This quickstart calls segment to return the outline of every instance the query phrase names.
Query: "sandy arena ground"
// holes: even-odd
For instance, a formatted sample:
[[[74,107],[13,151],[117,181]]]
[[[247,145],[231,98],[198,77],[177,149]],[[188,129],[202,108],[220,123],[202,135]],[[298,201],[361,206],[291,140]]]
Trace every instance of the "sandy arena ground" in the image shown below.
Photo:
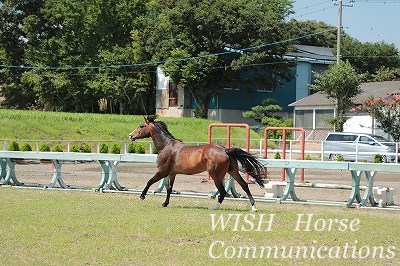
[[[96,162],[90,163],[66,163],[62,165],[62,174],[64,182],[74,188],[96,188],[101,180],[101,169],[100,164]],[[142,190],[147,182],[156,171],[156,167],[154,163],[122,163],[118,165],[118,180],[121,185],[129,189],[135,189]],[[28,185],[46,186],[52,179],[52,164],[40,163],[42,164],[17,164],[15,169],[18,180]],[[296,187],[295,191],[298,197],[305,200],[311,200],[346,201],[350,195],[350,189],[328,189],[318,188]],[[200,182],[208,175],[205,173],[194,175],[177,175],[174,186],[174,190],[181,192],[197,192],[210,193],[215,190],[214,182]],[[305,169],[305,181],[309,183],[336,184],[351,185],[351,175],[349,171],[312,170]],[[400,205],[400,179],[398,174],[394,173],[376,173],[374,186],[387,187],[394,188],[394,201],[395,205]],[[250,184],[250,189],[253,195],[262,197],[266,193],[265,189],[261,188],[256,184]],[[275,180],[281,180],[281,169],[268,169],[268,179]],[[242,189],[236,183],[236,189],[240,194],[245,195]],[[149,190],[157,189],[159,183],[157,182]],[[365,177],[361,181],[361,185],[365,185]],[[300,169],[296,174],[300,179]]]

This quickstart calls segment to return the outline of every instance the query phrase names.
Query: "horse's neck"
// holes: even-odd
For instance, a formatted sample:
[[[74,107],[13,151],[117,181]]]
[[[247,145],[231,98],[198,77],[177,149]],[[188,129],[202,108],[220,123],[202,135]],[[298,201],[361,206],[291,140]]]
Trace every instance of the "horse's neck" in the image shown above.
[[[176,141],[175,139],[172,139],[161,132],[162,133],[152,134],[151,137],[152,139],[154,144],[156,147],[158,152],[159,152],[165,148],[168,145]]]

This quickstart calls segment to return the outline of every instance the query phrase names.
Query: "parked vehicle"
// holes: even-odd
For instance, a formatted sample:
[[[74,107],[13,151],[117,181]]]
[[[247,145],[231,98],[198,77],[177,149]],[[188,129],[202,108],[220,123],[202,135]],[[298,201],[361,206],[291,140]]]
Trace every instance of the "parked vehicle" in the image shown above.
[[[380,135],[361,133],[333,132],[328,134],[323,143],[323,154],[324,160],[332,160],[334,161],[338,159],[339,155],[343,156],[345,161],[363,161],[374,162],[374,159],[377,154],[381,155],[382,162],[396,162],[396,145]]]

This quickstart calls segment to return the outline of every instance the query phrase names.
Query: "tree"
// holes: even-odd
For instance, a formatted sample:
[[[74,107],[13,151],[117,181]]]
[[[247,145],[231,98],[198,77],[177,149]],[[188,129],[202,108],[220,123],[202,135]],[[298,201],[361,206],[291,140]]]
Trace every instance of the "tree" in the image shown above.
[[[268,127],[292,127],[293,123],[292,119],[284,119],[276,114],[283,109],[277,103],[275,99],[271,98],[267,98],[262,101],[262,105],[252,107],[250,111],[243,112],[243,116],[247,118],[251,118],[262,124],[263,126]],[[277,139],[282,136],[282,132],[271,131],[268,136],[271,138]]]
[[[400,67],[395,68],[391,68],[382,66],[381,68],[380,68],[373,74],[371,76],[372,81],[377,82],[387,81],[398,80],[400,79]]]
[[[99,100],[105,100],[108,112],[132,113],[141,111],[142,102],[147,103],[149,96],[154,89],[154,66],[136,67],[137,63],[150,60],[151,55],[139,52],[146,50],[135,39],[135,30],[139,32],[143,28],[142,19],[147,13],[149,0],[120,0],[116,1],[104,0],[84,1],[66,0],[62,1],[48,0],[22,1],[18,0],[0,1],[1,22],[0,29],[0,64],[17,66],[28,65],[34,68],[12,67],[0,72],[0,81],[4,83],[1,94],[6,97],[3,105],[9,107],[26,108],[31,107],[52,110],[83,112],[99,112]],[[26,101],[21,100],[25,95]]]
[[[278,116],[274,114],[279,113],[282,109],[277,103],[275,99],[271,98],[267,98],[262,101],[262,105],[259,105],[252,107],[250,111],[243,112],[243,116],[247,118],[251,118],[260,123],[266,126],[272,126],[278,122],[276,121],[281,121],[282,119]]]
[[[148,35],[144,36],[148,47],[153,50],[157,60],[166,61],[161,66],[173,80],[189,90],[195,101],[197,106],[195,113],[197,117],[207,117],[208,108],[211,97],[221,92],[223,87],[236,82],[239,76],[243,71],[251,69],[254,79],[262,79],[275,88],[280,79],[289,79],[288,64],[279,64],[285,61],[283,55],[288,51],[288,42],[274,45],[265,45],[286,39],[285,31],[286,27],[285,18],[291,11],[291,1],[241,0],[208,0],[204,1],[188,0],[175,0],[173,1],[154,1],[153,21],[148,24]],[[245,69],[244,66],[253,66]]]
[[[336,117],[334,117],[332,121],[337,131],[343,131],[343,126],[347,119],[346,112],[355,105],[353,101],[354,97],[361,93],[360,85],[361,81],[361,77],[351,65],[348,61],[342,61],[338,64],[331,65],[325,72],[316,75],[315,83],[311,85],[311,89],[319,91],[327,96],[327,98],[334,100],[336,104]]]
[[[27,45],[27,43],[23,37],[24,36],[22,22],[26,20],[31,16],[40,13],[40,9],[43,4],[43,0],[22,1],[20,0],[7,0],[5,1],[0,1],[0,65],[12,66],[9,68],[0,68],[0,93],[4,98],[2,104],[8,107],[21,108],[28,108],[35,104],[35,95],[33,91],[22,84],[20,78],[24,74],[26,69],[18,67],[27,64],[24,51]]]
[[[303,21],[298,21],[293,19],[288,22],[288,28],[291,38],[296,38],[301,36],[310,35],[312,36],[306,38],[302,38],[294,40],[295,44],[315,46],[328,47],[335,47],[337,42],[337,35],[336,37],[337,27],[329,25],[324,22],[311,20]],[[311,35],[318,32],[325,32],[320,34],[315,35]]]
[[[396,142],[400,141],[400,94],[393,94],[375,99],[371,97],[362,104],[352,109],[353,112],[361,111],[365,111],[369,113],[378,123],[379,121],[378,127],[393,137]]]
[[[388,44],[383,42],[371,43],[369,42],[363,43],[353,38],[344,38],[341,47],[342,58],[348,60],[358,73],[365,75],[365,81],[373,80],[375,81],[384,79],[385,80],[392,80],[399,77],[398,75],[388,74],[387,70],[395,72],[397,71],[400,64],[400,56],[399,51],[394,44]]]

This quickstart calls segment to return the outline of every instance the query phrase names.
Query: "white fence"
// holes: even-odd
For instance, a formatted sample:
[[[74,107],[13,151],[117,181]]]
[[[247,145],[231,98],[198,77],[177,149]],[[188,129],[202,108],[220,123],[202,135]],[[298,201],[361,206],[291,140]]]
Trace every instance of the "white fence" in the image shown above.
[[[91,152],[100,152],[100,144],[105,143],[109,144],[118,143],[121,148],[120,153],[128,153],[129,141],[114,140],[16,140],[19,145],[23,143],[29,143],[32,147],[32,151],[39,151],[41,143],[45,143],[53,145],[60,144],[64,147],[63,152],[70,152],[73,145],[80,144],[88,144],[91,148]],[[355,155],[355,162],[362,161],[359,158],[363,155],[369,154],[374,156],[378,153],[374,152],[363,152],[359,151],[357,142],[355,152],[349,152],[329,150],[324,150],[323,141],[305,141],[305,149],[304,151],[305,157],[314,160],[328,160],[322,155],[332,153],[344,155],[349,154]],[[286,140],[285,159],[301,159],[301,140]],[[267,141],[269,143],[267,158],[274,158],[275,154],[278,153],[283,157],[282,140],[278,139],[275,140],[271,139]],[[264,157],[264,139],[258,139],[258,147],[253,146],[250,151],[261,158]],[[390,152],[380,153],[380,155],[391,156],[396,157],[395,162],[398,163],[400,158],[398,154],[399,150],[399,143],[395,142],[389,143],[395,145],[395,152]],[[134,143],[141,143],[146,149],[146,153],[152,153],[154,144],[151,140],[141,140]],[[0,140],[0,150],[7,151],[12,140]],[[203,144],[206,142],[184,142],[193,145]],[[245,142],[244,139],[236,139],[236,140]],[[213,139],[218,141],[223,139]]]

